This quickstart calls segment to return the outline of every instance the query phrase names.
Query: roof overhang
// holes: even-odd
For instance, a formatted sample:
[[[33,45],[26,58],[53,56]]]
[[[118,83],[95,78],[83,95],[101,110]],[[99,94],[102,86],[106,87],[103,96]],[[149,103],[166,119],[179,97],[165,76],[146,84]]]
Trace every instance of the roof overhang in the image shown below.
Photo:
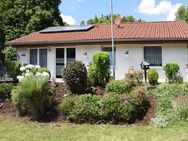
[[[6,42],[5,45],[15,46],[34,45],[47,45],[58,44],[56,45],[61,44],[77,44],[86,43],[84,44],[89,43],[106,43],[111,42],[111,39],[106,39],[102,40],[98,39],[100,40],[79,40],[63,41],[47,41],[41,42],[43,41],[38,42],[40,41],[32,42]],[[115,42],[136,42],[134,43],[141,42],[188,42],[188,38],[170,38],[166,39],[163,38],[159,39],[114,39]]]

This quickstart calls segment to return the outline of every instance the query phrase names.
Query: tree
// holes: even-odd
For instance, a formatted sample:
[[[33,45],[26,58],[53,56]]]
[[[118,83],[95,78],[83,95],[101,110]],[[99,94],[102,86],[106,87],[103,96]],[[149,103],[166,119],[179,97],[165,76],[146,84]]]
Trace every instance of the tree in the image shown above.
[[[5,38],[6,39],[1,39],[2,44],[6,41],[14,39],[24,35],[26,35],[32,32],[38,31],[50,26],[63,25],[63,23],[58,7],[61,2],[61,0],[14,0],[1,0],[0,3],[0,32]]]
[[[183,20],[187,22],[188,24],[188,8],[185,6],[180,6],[176,14],[176,19],[179,20]]]
[[[88,20],[88,23],[93,24],[98,24],[105,23],[106,24],[111,23],[111,15],[104,15],[106,16],[102,15],[100,16],[102,17],[97,17],[95,14],[95,17]],[[136,20],[133,16],[123,16],[121,21],[122,23],[129,22],[135,22],[140,20]],[[119,14],[115,14],[114,16],[113,14],[113,18],[114,20],[116,16],[121,16]]]
[[[128,17],[123,16],[122,19],[122,23],[129,22],[135,22],[137,20],[132,16],[126,16]]]

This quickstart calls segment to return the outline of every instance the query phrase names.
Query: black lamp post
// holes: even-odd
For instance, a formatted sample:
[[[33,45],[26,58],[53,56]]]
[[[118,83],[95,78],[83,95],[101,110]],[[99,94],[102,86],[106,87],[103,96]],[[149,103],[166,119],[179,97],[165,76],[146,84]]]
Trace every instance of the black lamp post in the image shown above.
[[[150,69],[150,64],[149,63],[144,61],[145,62],[141,62],[140,66],[141,64],[141,69],[145,70],[144,71],[145,84],[147,81],[147,70]]]

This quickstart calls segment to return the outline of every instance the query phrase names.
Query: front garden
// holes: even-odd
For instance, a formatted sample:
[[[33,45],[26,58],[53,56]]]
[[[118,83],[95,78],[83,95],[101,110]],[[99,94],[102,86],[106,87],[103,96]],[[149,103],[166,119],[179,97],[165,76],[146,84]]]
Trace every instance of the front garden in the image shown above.
[[[157,70],[153,68],[149,69],[147,77],[148,83],[146,84],[142,82],[143,78],[143,72],[130,67],[123,80],[113,80],[110,75],[110,60],[107,52],[97,52],[93,57],[88,70],[82,62],[76,61],[69,63],[62,71],[62,77],[66,83],[58,84],[53,81],[49,81],[51,76],[49,70],[36,65],[28,65],[14,70],[19,70],[14,77],[20,81],[17,83],[0,83],[0,129],[0,140],[33,140],[54,140],[52,139],[60,140],[64,139],[69,140],[94,140],[95,138],[99,140],[150,140],[183,140],[188,138],[187,130],[188,110],[188,84],[183,82],[183,79],[179,71],[179,65],[175,63],[168,63],[163,66],[166,76],[167,82],[162,84],[158,83],[159,76]],[[25,134],[19,137],[23,129]],[[14,130],[14,135],[9,130]],[[51,122],[49,123],[38,123],[40,122]],[[27,138],[29,135],[31,138]]]

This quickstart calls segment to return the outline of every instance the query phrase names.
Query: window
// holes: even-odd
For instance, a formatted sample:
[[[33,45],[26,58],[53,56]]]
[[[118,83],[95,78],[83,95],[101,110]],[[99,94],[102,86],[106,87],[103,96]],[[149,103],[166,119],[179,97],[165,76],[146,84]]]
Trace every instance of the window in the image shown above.
[[[31,49],[30,52],[30,64],[37,65],[37,55],[38,57],[37,53],[39,51],[36,49]]]
[[[39,49],[39,64],[42,68],[43,67],[47,68],[47,49]]]
[[[145,46],[144,49],[144,60],[150,63],[151,66],[162,66],[162,51],[161,46]]]
[[[105,52],[108,52],[109,53],[110,61],[110,65],[112,66],[113,65],[112,52],[112,47],[104,47],[101,49]],[[115,50],[114,56],[115,58],[115,65],[116,63],[116,48]]]
[[[75,48],[67,48],[67,64],[75,60]]]
[[[61,69],[64,68],[65,61],[64,56],[64,48],[59,48],[57,49],[56,50],[56,77],[58,78],[62,78],[61,73]]]
[[[36,65],[40,65],[42,67],[46,67],[47,69],[47,49],[30,49],[30,64]]]
[[[56,77],[58,78],[62,78],[61,74],[61,70],[65,67],[65,65],[75,60],[76,55],[75,50],[75,48],[57,48],[56,51]]]

